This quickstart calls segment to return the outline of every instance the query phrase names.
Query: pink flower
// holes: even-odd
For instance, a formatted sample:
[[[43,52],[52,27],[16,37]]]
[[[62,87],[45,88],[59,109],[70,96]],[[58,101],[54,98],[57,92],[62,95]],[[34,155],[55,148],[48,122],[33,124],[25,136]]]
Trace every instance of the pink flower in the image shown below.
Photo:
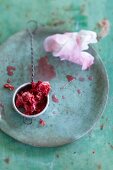
[[[79,32],[67,33],[61,34],[55,34],[50,36],[45,39],[44,43],[44,47],[47,52],[52,52],[53,56],[58,57],[60,57],[61,60],[67,60],[74,63],[81,65],[82,65],[82,70],[84,70],[90,67],[94,62],[94,58],[92,55],[85,51],[83,50],[87,50],[89,47],[87,46],[91,43],[96,43],[97,41],[97,34],[94,32],[92,31],[82,30]]]

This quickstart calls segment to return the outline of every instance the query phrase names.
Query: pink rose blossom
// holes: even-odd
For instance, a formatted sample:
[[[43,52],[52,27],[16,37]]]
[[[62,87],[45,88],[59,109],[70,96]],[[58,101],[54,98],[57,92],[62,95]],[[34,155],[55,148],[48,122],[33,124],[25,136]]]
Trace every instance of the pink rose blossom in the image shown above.
[[[97,34],[94,32],[93,31],[81,30],[80,32],[76,32],[60,34],[55,34],[50,36],[45,39],[44,43],[44,47],[47,52],[52,52],[53,56],[58,57],[60,57],[61,60],[67,60],[74,63],[81,65],[82,65],[82,70],[85,70],[91,66],[94,62],[94,58],[92,55],[85,51],[83,50],[87,50],[89,47],[88,45],[91,43],[96,43],[97,41]]]

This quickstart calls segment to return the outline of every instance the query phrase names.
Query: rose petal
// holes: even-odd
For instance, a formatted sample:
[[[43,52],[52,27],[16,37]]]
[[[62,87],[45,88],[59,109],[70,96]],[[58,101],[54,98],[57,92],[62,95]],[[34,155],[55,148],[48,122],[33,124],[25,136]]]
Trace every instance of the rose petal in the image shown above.
[[[94,62],[94,57],[90,54],[87,52],[81,52],[81,60],[82,70],[85,70],[91,66]]]
[[[88,44],[89,45],[91,43],[96,43],[97,41],[97,34],[94,32],[93,31],[81,30],[81,31],[77,33],[78,32],[67,32],[63,34],[57,34],[47,37],[44,42],[44,47],[47,52],[52,52],[53,56],[58,57],[60,57],[61,60],[67,60],[77,64],[82,65],[82,69],[84,70],[91,66],[94,62],[94,57],[90,54],[86,52],[83,52],[83,50],[85,50],[89,48]]]
[[[44,47],[47,52],[51,52],[60,50],[61,48],[68,40],[69,39],[67,35],[61,34],[56,34],[51,36],[50,36],[45,39],[44,43]]]
[[[88,45],[91,43],[97,43],[97,34],[94,32],[93,31],[81,30],[78,34],[78,39],[80,39],[81,50],[85,50],[89,48]]]
[[[74,62],[76,58],[79,58],[80,53],[80,49],[75,40],[71,39],[69,39],[69,41],[61,48],[62,49],[57,52],[53,52],[53,55],[57,57],[59,56],[61,59],[70,61]]]

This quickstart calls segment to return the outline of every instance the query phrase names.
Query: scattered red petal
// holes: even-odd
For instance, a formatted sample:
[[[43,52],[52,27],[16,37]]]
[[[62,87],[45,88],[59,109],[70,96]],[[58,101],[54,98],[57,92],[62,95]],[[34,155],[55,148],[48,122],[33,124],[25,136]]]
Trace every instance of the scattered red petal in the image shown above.
[[[80,94],[81,92],[81,90],[79,89],[77,89],[77,93]]]
[[[98,24],[98,25],[101,29],[99,35],[99,37],[103,37],[102,38],[108,35],[110,28],[110,24],[109,20],[105,19],[101,20]]]
[[[66,77],[69,83],[70,82],[74,80],[76,78],[70,75],[66,75]]]
[[[46,124],[46,122],[44,120],[40,119],[39,122],[41,126],[45,126]]]
[[[52,95],[52,100],[53,102],[58,103],[59,101],[59,99],[55,96],[57,95]]]
[[[7,66],[7,73],[10,77],[11,76],[13,75],[13,71],[15,71],[17,69],[13,66]]]
[[[84,77],[79,77],[79,81],[83,82],[85,79]]]
[[[89,76],[88,79],[88,80],[92,81],[93,80],[93,76]]]
[[[6,83],[5,85],[4,83],[4,88],[6,88],[10,90],[14,90],[14,86],[10,84]]]

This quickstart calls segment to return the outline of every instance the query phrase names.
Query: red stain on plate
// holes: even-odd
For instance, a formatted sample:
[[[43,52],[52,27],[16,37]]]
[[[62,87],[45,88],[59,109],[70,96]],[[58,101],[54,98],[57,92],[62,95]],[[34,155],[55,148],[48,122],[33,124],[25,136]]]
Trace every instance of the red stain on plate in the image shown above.
[[[60,100],[56,97],[57,96],[53,94],[52,97],[52,101],[56,103],[60,102],[58,101]]]
[[[69,83],[70,82],[74,80],[76,78],[71,75],[66,75],[66,77]]]
[[[88,76],[88,80],[92,81],[93,80],[93,76]]]
[[[12,72],[16,70],[16,67],[12,66],[7,66],[7,73],[10,77],[11,76],[15,73]]]
[[[73,82],[72,81],[76,79],[76,78],[71,75],[66,75],[67,80],[68,82],[67,82],[61,87],[60,88],[61,90],[68,86],[69,82]]]
[[[45,126],[46,124],[46,123],[42,118],[41,120],[40,118],[39,123],[41,126]]]
[[[80,76],[78,79],[78,80],[82,82],[85,81],[85,78]]]
[[[4,88],[6,88],[10,90],[14,90],[15,89],[14,86],[8,83],[6,83],[5,85],[4,83]]]
[[[37,74],[36,76],[39,80],[46,81],[44,80],[49,81],[52,79],[56,76],[56,73],[53,65],[49,64],[48,57],[46,56],[42,57],[38,60],[38,66],[35,67],[36,73]]]
[[[81,94],[81,90],[79,89],[77,89],[77,93],[80,94]]]

